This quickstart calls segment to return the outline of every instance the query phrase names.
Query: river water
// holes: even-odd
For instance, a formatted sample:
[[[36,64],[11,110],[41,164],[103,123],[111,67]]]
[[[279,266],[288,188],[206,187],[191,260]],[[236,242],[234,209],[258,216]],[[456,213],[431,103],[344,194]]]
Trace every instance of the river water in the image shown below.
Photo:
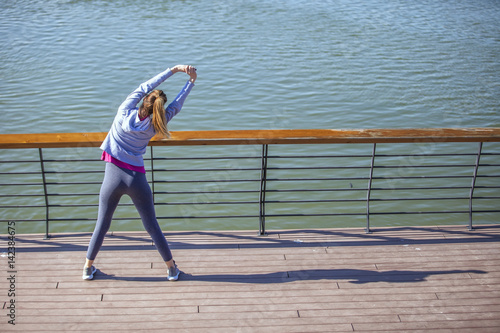
[[[170,130],[270,129],[329,128],[341,129],[354,128],[487,127],[500,127],[500,2],[496,0],[423,0],[415,1],[393,0],[290,0],[278,1],[262,0],[112,1],[16,0],[3,2],[0,14],[0,103],[4,116],[0,133],[79,132],[101,132],[108,131],[118,104],[140,83],[166,68],[178,64],[192,64],[198,68],[198,80],[182,111],[169,125]],[[170,99],[178,92],[187,77],[179,73],[162,85]]]

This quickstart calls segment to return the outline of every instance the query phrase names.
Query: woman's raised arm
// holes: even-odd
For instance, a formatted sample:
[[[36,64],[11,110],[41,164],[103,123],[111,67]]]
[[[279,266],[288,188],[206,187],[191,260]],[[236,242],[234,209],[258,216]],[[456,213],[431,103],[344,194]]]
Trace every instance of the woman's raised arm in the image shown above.
[[[177,65],[171,68],[172,73],[183,72],[189,75],[190,77],[190,82],[194,83],[197,77],[196,68],[192,66],[188,65]]]

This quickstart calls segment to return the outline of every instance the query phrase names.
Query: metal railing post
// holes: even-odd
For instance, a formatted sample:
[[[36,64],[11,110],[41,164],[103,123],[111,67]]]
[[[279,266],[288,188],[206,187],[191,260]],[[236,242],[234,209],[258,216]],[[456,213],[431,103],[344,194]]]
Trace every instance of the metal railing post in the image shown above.
[[[483,142],[480,142],[473,173],[472,181],[469,198],[469,224],[468,228],[469,232],[474,230],[472,223],[472,213],[473,215],[472,209],[472,205],[473,195],[475,187],[475,183],[477,178],[478,169],[481,155]]]
[[[153,146],[150,146],[151,164],[151,183],[152,181],[151,188],[152,186],[153,203],[157,202],[155,200],[155,189],[154,172],[154,161],[153,150]]]
[[[376,143],[374,143],[373,146],[371,161],[369,179],[367,193],[367,211],[366,213],[367,223],[365,231],[367,233],[371,233],[370,224],[370,200],[372,184],[374,166],[376,150]]]
[[[45,175],[44,162],[42,150],[42,148],[38,148],[39,152],[39,157],[40,161],[42,178],[44,194],[45,202],[46,214],[46,218],[45,235],[44,239],[48,239],[50,238],[49,233],[49,206],[48,195],[46,179]]]
[[[265,216],[266,218],[265,209],[266,192],[267,172],[268,146],[267,143],[262,146],[262,152],[260,181],[259,202],[259,235],[262,236],[266,235],[265,226]]]

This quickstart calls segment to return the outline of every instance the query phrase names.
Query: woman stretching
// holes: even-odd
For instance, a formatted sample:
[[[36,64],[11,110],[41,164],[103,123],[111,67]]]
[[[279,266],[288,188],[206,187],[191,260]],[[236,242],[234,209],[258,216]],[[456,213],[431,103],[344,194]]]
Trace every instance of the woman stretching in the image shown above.
[[[177,65],[158,74],[142,84],[128,96],[120,106],[111,128],[101,147],[103,151],[102,158],[106,163],[104,179],[100,190],[98,216],[95,228],[88,247],[82,278],[86,280],[92,280],[97,269],[92,265],[98,253],[111,223],[112,217],[122,195],[126,194],[130,196],[139,213],[145,228],[152,238],[156,247],[167,265],[168,273],[167,279],[171,281],[177,280],[180,272],[175,263],[170,249],[156,218],[152,193],[146,178],[143,157],[149,142],[155,135],[162,137],[168,137],[167,123],[180,111],[186,98],[193,87],[197,76],[195,68],[191,66]],[[154,89],[176,72],[184,72],[191,77],[173,102],[165,108],[167,98],[163,91]],[[141,100],[143,101],[140,107],[136,107]]]

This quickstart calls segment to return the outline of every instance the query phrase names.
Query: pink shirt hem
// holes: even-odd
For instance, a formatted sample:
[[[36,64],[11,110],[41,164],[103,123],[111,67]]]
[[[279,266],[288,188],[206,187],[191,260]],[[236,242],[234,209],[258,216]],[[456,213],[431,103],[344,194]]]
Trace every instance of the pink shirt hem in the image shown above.
[[[104,150],[100,159],[106,162],[112,163],[118,167],[134,171],[142,173],[146,173],[145,168],[144,166],[134,166],[127,163],[121,161],[115,158],[110,155],[105,151]]]

